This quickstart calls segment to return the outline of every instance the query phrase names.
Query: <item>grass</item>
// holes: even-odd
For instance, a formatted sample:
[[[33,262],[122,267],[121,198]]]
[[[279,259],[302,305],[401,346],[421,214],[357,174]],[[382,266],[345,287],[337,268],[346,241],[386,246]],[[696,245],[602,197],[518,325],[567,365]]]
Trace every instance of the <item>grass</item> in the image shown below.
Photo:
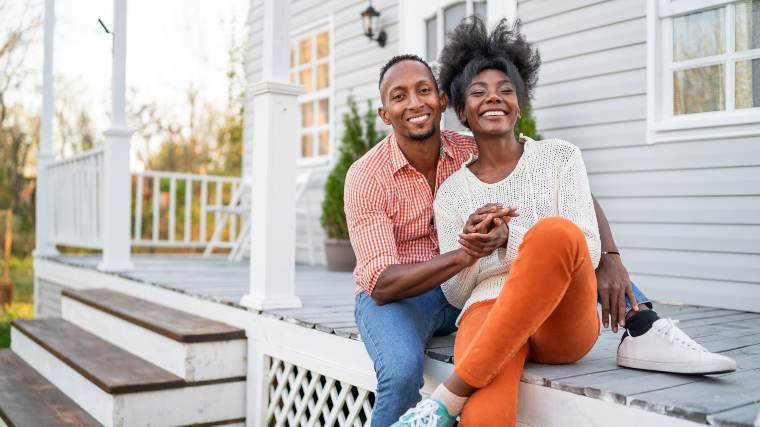
[[[4,307],[0,307],[0,348],[5,348],[10,346],[10,323],[13,319],[33,317],[33,276],[32,257],[20,258],[13,257],[10,261],[10,269],[11,279],[14,286],[14,296],[12,304]]]

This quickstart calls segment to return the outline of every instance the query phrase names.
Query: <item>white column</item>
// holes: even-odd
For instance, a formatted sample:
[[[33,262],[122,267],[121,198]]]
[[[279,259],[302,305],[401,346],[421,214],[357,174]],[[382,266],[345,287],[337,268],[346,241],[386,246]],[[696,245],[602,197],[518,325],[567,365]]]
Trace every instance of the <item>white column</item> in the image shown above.
[[[98,268],[105,271],[125,271],[133,268],[130,258],[131,240],[130,242],[131,217],[130,146],[130,142],[133,131],[127,127],[125,117],[126,59],[126,0],[114,0],[113,23],[111,123],[111,127],[105,132],[106,140],[104,155],[102,198],[103,220],[103,258]]]
[[[300,113],[297,96],[302,92],[301,86],[288,84],[289,48],[289,0],[264,0],[263,65],[263,80],[255,84],[250,88],[253,99],[252,191],[250,276],[249,293],[242,298],[241,304],[257,310],[276,308],[300,307],[301,303],[295,292],[295,203],[296,165],[299,143]]]
[[[34,256],[50,256],[59,254],[51,240],[53,214],[52,216],[50,199],[51,195],[47,171],[47,167],[53,160],[52,133],[53,111],[53,62],[55,15],[55,0],[45,0],[44,31],[43,87],[43,97],[41,119],[41,138],[37,162],[36,199],[36,211],[35,234],[36,244],[34,252]]]

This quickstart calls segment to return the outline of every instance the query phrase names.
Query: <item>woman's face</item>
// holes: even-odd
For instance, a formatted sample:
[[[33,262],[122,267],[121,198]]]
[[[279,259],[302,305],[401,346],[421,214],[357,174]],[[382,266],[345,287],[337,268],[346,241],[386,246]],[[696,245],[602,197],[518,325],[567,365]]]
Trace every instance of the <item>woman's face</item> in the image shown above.
[[[463,114],[474,135],[488,135],[501,136],[512,132],[517,122],[520,112],[516,90],[510,79],[503,71],[488,69],[477,74],[465,90],[465,104]]]

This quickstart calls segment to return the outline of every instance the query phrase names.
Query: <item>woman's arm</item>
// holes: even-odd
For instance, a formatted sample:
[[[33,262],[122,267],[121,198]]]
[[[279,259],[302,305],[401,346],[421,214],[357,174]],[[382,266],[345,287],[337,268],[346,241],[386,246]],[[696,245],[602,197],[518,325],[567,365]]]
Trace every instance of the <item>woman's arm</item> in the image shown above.
[[[589,252],[594,269],[598,266],[601,254],[601,243],[598,225],[586,169],[580,151],[577,147],[573,147],[572,155],[559,174],[559,212],[561,216],[569,219],[579,227],[586,237]]]

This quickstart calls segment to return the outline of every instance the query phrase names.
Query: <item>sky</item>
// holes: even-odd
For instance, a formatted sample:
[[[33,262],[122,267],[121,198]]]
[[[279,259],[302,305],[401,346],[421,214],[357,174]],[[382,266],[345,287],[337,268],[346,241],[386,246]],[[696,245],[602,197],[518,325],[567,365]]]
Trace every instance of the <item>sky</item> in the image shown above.
[[[198,90],[202,99],[220,107],[226,105],[227,85],[228,50],[233,39],[239,44],[244,37],[248,0],[127,0],[127,87],[135,94],[137,102],[156,101],[166,117],[185,117],[187,113],[186,91],[191,85]],[[111,36],[106,34],[98,22],[98,17],[111,29],[113,2],[106,0],[58,0],[56,4],[56,20],[54,54],[54,73],[56,77],[59,101],[67,97],[74,108],[85,107],[93,116],[95,131],[100,133],[108,128],[108,112],[110,108]],[[24,59],[31,76],[17,95],[26,105],[38,109],[41,97],[42,28]],[[24,14],[37,13],[42,16],[42,0],[6,1],[12,10],[4,9],[0,27],[8,24]]]

